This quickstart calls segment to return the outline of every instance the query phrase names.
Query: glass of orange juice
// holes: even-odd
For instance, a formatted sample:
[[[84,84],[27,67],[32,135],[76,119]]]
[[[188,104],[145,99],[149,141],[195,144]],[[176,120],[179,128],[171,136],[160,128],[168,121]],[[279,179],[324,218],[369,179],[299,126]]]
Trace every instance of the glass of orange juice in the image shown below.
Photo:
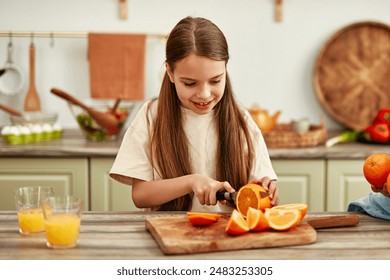
[[[84,202],[80,198],[72,196],[60,196],[58,197],[47,197],[42,203],[42,208],[44,216],[44,221],[47,243],[46,243],[49,248],[60,249],[72,248],[77,246],[80,228],[82,208]]]
[[[54,190],[52,187],[34,186],[29,187],[22,187],[15,191],[15,198],[19,227],[19,233],[26,235],[40,233],[44,231],[44,218],[41,206],[41,201],[46,198],[54,195]]]

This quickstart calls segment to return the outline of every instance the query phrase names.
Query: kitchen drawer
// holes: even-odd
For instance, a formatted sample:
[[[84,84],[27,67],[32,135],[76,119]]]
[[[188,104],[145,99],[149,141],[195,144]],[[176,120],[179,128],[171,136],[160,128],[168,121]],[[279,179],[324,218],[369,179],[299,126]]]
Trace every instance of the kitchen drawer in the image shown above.
[[[27,186],[52,186],[55,190],[56,194],[76,195],[84,200],[84,209],[89,210],[88,169],[88,160],[85,158],[57,159],[35,158],[2,158],[0,161],[0,189],[1,193],[0,200],[0,210],[15,210],[14,192],[17,188]]]

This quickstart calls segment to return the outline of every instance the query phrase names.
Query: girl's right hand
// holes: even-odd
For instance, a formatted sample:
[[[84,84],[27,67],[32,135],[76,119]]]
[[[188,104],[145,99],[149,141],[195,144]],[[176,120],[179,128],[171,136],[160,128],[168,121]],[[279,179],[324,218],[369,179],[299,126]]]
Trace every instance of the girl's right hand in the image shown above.
[[[216,195],[217,191],[224,190],[231,193],[235,192],[234,188],[227,182],[220,182],[212,179],[204,175],[194,174],[193,179],[192,189],[195,195],[198,199],[201,205],[217,205]]]

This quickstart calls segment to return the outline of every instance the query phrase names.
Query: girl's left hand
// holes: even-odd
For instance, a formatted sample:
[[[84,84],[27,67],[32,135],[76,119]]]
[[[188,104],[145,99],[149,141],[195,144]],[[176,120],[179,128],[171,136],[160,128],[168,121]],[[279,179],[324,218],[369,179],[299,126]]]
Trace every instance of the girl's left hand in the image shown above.
[[[279,204],[279,192],[277,188],[277,185],[276,180],[272,180],[268,177],[267,176],[257,180],[256,180],[251,183],[255,183],[260,185],[265,189],[267,190],[270,195],[271,203],[274,207],[275,206]]]
[[[384,196],[389,197],[390,197],[390,195],[387,189],[387,184],[385,183],[383,187],[384,188],[377,188],[372,185],[371,186],[372,191],[375,192],[379,192],[383,194]]]

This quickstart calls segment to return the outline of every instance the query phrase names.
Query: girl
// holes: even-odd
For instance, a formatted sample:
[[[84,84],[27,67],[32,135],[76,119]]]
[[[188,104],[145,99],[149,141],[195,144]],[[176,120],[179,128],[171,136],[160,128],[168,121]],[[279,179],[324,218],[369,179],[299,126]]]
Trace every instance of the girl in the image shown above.
[[[135,205],[140,208],[152,208],[156,210],[206,211],[210,212],[231,211],[232,207],[225,202],[220,203],[216,201],[216,192],[222,190],[233,192],[249,182],[257,182],[269,191],[272,205],[277,205],[279,201],[276,178],[262,134],[247,111],[236,104],[226,67],[229,57],[228,46],[224,35],[216,25],[206,19],[188,17],[181,20],[170,33],[166,46],[166,70],[158,99],[148,101],[140,109],[125,134],[120,148],[110,173],[111,177],[118,181],[132,186],[132,197]]]

